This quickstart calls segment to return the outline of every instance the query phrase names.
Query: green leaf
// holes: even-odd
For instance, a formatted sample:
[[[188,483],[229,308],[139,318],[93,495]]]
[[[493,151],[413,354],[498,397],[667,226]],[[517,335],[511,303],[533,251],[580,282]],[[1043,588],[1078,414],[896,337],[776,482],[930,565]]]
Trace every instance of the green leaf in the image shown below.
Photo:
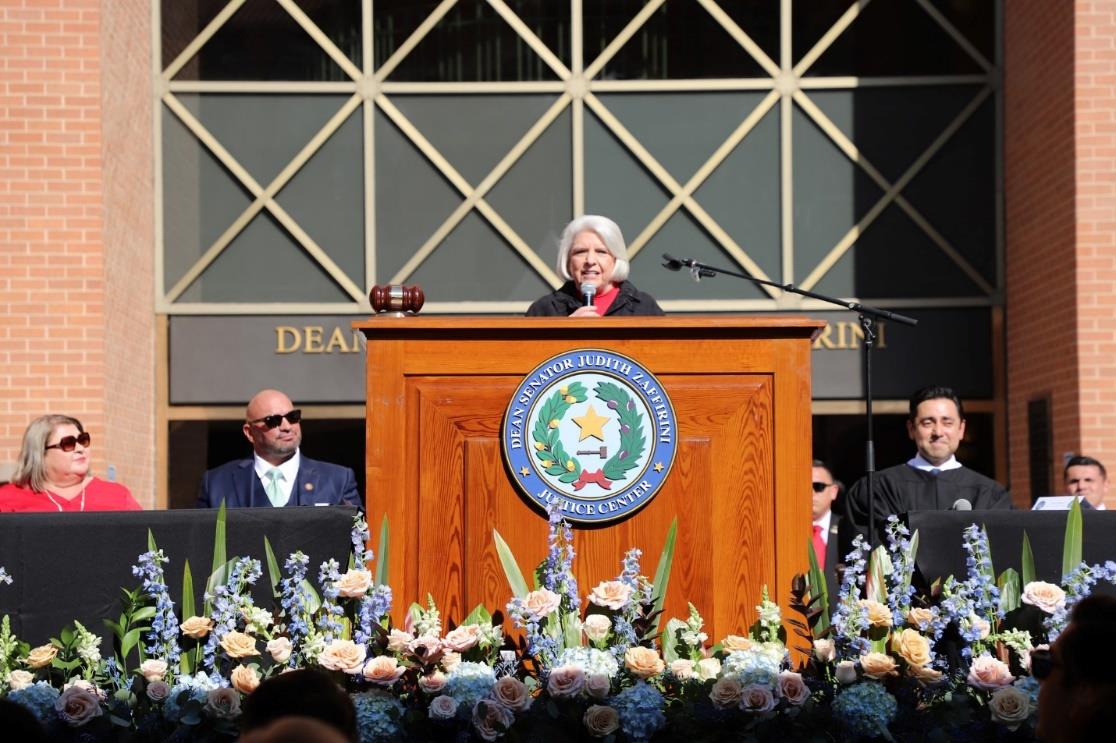
[[[1000,590],[1000,609],[1005,613],[1010,612],[1018,608],[1021,604],[1021,599],[1022,587],[1019,573],[1011,568],[1007,568],[1000,576],[997,584]]]
[[[157,552],[158,549],[152,532],[150,527],[147,532],[148,540],[148,550],[151,552]]]
[[[887,593],[885,576],[892,572],[892,564],[884,546],[880,545],[871,553],[867,581],[867,599],[887,604]]]
[[[989,547],[988,561],[987,566],[982,569],[983,574],[990,584],[994,584],[996,581],[996,577],[994,567],[992,563],[991,549]],[[986,527],[982,526],[981,530],[983,538],[985,544],[990,544],[989,541]]]
[[[213,553],[210,578],[207,582],[206,589],[207,593],[212,595],[216,586],[224,584],[227,579],[226,515],[227,511],[223,500],[217,512],[215,528]],[[204,614],[208,617],[212,612],[211,601],[207,599],[204,604]]]
[[[807,550],[809,562],[809,569],[807,577],[811,598],[818,599],[816,603],[812,603],[813,607],[821,610],[813,631],[816,637],[829,627],[829,602],[827,582],[822,568],[818,563],[816,554],[813,548],[812,540],[807,540]]]
[[[479,604],[462,620],[462,624],[467,625],[474,624],[472,625],[489,626],[492,624],[492,617],[483,604]]]
[[[1079,566],[1082,561],[1082,518],[1080,501],[1075,498],[1067,514],[1066,527],[1063,548],[1062,572],[1063,578]]]
[[[68,626],[63,628],[60,634],[61,643],[66,646],[72,645],[74,638],[74,631]]]
[[[121,644],[121,655],[126,661],[131,652],[139,642],[144,628],[135,628],[126,633],[122,639]]]
[[[195,600],[192,576],[188,558],[184,563],[182,583],[182,598],[181,605],[182,619],[184,620],[195,615]]]
[[[389,564],[388,560],[389,554],[389,524],[387,516],[385,512],[381,524],[377,554],[375,577],[375,582],[379,585],[387,585]]]
[[[661,612],[663,607],[671,573],[677,533],[677,519],[675,515],[668,530],[653,581],[653,595],[655,599],[654,609]],[[661,614],[656,617],[653,631],[657,633]]]
[[[529,593],[526,582],[516,560],[509,547],[497,530],[493,529],[493,538],[497,554],[509,583],[513,596],[517,598],[525,597]]]
[[[279,588],[281,579],[281,572],[272,547],[269,540],[265,534],[264,541],[265,557],[274,598],[279,598],[281,593]]]
[[[678,640],[677,632],[687,627],[687,623],[677,618],[672,618],[667,621],[666,628],[661,637],[662,652],[664,661],[668,665],[679,658],[677,650]]]
[[[565,613],[561,622],[563,634],[564,647],[578,647],[581,643],[581,625],[577,611]]]
[[[132,624],[148,620],[154,617],[156,613],[156,608],[153,606],[146,606],[138,609],[133,613],[130,619]]]
[[[303,579],[299,586],[306,596],[306,611],[310,614],[314,614],[321,608],[321,600],[320,596],[312,584],[307,579]]]
[[[1027,532],[1024,531],[1023,536],[1022,555],[1021,560],[1022,584],[1024,587],[1036,580],[1036,574],[1033,553]]]

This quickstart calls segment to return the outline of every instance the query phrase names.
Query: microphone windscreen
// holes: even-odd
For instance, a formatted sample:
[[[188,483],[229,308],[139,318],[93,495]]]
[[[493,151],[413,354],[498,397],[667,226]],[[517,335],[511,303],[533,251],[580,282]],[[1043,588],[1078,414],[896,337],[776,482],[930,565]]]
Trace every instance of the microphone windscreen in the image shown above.
[[[580,285],[580,289],[584,302],[584,306],[591,306],[593,303],[593,298],[597,291],[597,286],[589,282],[585,282]]]
[[[960,511],[972,511],[972,506],[971,502],[966,499],[958,499],[951,505],[951,510]]]

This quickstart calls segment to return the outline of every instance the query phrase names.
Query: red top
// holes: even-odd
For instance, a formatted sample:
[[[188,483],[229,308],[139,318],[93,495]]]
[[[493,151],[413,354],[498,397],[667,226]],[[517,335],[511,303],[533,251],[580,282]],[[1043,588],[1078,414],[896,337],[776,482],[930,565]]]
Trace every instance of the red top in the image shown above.
[[[0,486],[0,512],[56,512],[60,510],[65,512],[92,511],[119,511],[142,510],[127,488],[120,484],[101,480],[94,477],[86,486],[84,494],[84,510],[82,494],[68,500],[54,494],[38,493],[28,488],[23,488],[11,483]]]
[[[619,285],[613,284],[610,290],[600,294],[596,294],[593,299],[594,307],[598,315],[604,316],[619,293]]]

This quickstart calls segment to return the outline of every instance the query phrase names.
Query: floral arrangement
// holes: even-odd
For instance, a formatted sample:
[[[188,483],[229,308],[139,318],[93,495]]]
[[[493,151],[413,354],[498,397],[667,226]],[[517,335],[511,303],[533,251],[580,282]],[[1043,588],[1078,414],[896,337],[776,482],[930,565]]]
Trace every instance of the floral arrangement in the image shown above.
[[[512,633],[505,635],[503,615],[478,606],[458,624],[445,621],[432,601],[409,607],[403,626],[393,626],[384,559],[371,571],[370,533],[362,520],[354,523],[352,556],[345,571],[333,560],[321,564],[312,584],[309,557],[296,551],[280,566],[267,546],[267,572],[277,598],[275,607],[255,606],[250,588],[263,578],[264,566],[251,558],[226,559],[219,543],[201,609],[195,608],[189,568],[184,571],[182,606],[170,600],[164,569],[169,560],[153,542],[132,568],[140,587],[124,593],[122,615],[104,623],[113,636],[113,657],[101,657],[101,638],[77,622],[41,647],[31,648],[12,634],[7,616],[0,620],[0,695],[29,709],[58,739],[105,740],[233,739],[242,704],[264,680],[287,669],[313,667],[325,670],[352,696],[363,741],[562,740],[640,741],[799,740],[1032,739],[1038,687],[1028,671],[1030,650],[1053,639],[1066,623],[1067,611],[1099,581],[1116,582],[1116,563],[1080,564],[1080,514],[1070,513],[1063,587],[1037,581],[1026,544],[1021,570],[994,575],[985,532],[975,525],[964,532],[969,573],[920,593],[912,583],[917,541],[894,516],[887,525],[888,544],[870,552],[861,539],[854,545],[831,618],[819,570],[794,580],[787,619],[764,589],[752,627],[711,644],[698,608],[690,605],[688,617],[660,621],[675,540],[671,529],[653,581],[642,574],[640,550],[623,555],[618,575],[583,592],[574,578],[572,531],[557,510],[550,511],[549,551],[529,587],[501,537],[493,535],[513,595],[505,608]],[[17,579],[0,567],[0,587]]]

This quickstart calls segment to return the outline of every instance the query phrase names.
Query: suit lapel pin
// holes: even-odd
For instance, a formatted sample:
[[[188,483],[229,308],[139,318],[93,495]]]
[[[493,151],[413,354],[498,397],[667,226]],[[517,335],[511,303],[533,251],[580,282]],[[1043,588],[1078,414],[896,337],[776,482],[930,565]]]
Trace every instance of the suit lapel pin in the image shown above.
[[[303,488],[307,491],[311,491],[314,489],[314,485],[311,483],[306,483]]]

